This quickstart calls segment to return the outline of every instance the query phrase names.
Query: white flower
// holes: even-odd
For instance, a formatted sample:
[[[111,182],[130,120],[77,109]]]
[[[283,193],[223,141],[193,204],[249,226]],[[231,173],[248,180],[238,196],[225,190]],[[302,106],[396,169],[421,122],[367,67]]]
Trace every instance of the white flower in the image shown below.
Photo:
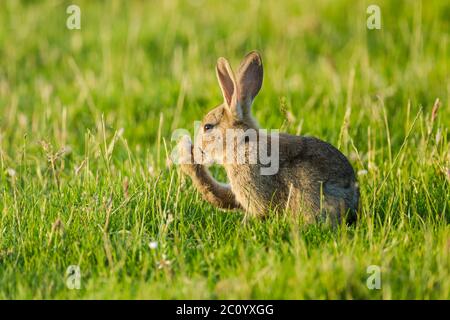
[[[150,249],[154,250],[157,249],[158,245],[158,242],[156,241],[151,241],[149,244]]]

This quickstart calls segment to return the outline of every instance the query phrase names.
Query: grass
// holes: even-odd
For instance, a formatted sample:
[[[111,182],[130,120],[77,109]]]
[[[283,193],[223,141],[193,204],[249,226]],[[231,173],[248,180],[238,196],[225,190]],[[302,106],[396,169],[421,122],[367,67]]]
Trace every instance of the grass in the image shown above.
[[[76,1],[81,9],[81,30],[67,30],[65,9],[71,1],[2,1],[0,9],[0,299],[172,298],[415,299],[450,299],[450,138],[449,24],[450,6],[447,1],[375,1],[381,8],[382,30],[366,29],[368,1],[283,1],[166,1],[162,2],[100,1]],[[263,55],[265,74],[264,87],[254,103],[254,114],[263,127],[316,136],[333,144],[348,156],[357,172],[361,190],[361,208],[359,224],[332,229],[319,225],[306,226],[280,215],[244,223],[240,212],[222,212],[203,202],[192,186],[167,159],[174,145],[170,135],[176,127],[193,131],[193,122],[222,100],[213,70],[218,56],[228,57],[235,66],[248,50],[258,49]],[[81,290],[69,290],[66,285],[66,270],[70,264],[81,266]],[[369,265],[381,266],[381,290],[369,290],[366,285]],[[216,168],[213,173],[224,180],[223,171]],[[149,247],[156,240],[156,250]]]

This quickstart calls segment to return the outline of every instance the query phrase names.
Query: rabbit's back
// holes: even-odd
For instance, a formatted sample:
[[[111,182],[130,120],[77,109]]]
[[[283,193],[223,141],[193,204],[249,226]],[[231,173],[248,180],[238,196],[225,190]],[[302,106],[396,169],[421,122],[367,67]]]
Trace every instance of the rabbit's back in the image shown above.
[[[280,134],[279,142],[280,156],[280,168],[288,168],[301,169],[301,172],[307,174],[311,180],[331,183],[338,186],[346,188],[353,182],[355,182],[355,175],[352,166],[344,155],[337,149],[330,144],[314,137],[307,137],[284,134]]]
[[[279,173],[284,184],[284,189],[295,188],[295,196],[301,200],[288,206],[298,210],[297,206],[302,205],[306,202],[315,213],[320,212],[327,215],[339,215],[350,210],[352,219],[357,210],[359,199],[359,192],[358,187],[353,169],[347,158],[337,149],[330,144],[314,137],[307,137],[284,134],[280,134],[280,168]]]

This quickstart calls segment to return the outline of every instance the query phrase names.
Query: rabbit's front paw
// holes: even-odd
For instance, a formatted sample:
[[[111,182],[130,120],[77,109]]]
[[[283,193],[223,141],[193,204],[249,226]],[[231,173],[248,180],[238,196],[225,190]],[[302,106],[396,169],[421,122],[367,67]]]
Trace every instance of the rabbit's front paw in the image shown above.
[[[177,162],[180,166],[183,172],[189,175],[195,170],[195,167],[193,159],[193,146],[191,140],[188,135],[184,135],[180,140],[177,145],[177,149],[178,157]]]
[[[193,146],[189,136],[185,135],[180,139],[180,140],[177,145],[178,157],[178,163],[182,165],[185,164],[193,164],[192,150]]]

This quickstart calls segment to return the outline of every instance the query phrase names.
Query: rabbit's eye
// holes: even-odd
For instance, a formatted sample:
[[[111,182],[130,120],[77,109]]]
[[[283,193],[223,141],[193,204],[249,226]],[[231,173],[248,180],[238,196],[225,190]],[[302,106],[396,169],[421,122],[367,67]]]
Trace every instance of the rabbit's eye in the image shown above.
[[[209,124],[205,124],[204,126],[204,130],[207,131],[211,130],[214,126],[215,125]]]

